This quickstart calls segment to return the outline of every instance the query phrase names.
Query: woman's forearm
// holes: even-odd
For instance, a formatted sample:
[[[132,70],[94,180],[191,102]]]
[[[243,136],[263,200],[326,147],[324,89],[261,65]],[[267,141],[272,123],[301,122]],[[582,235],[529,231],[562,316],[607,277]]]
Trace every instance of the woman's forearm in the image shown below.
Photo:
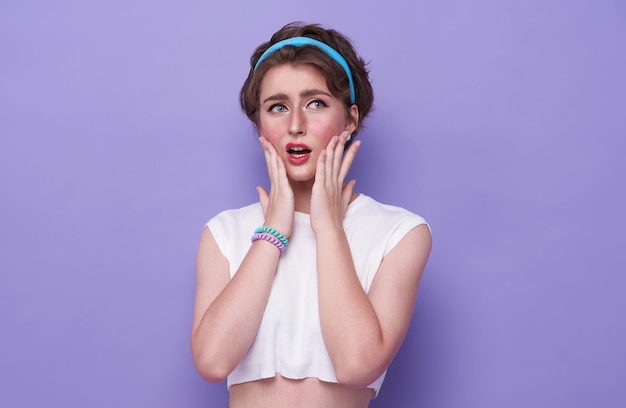
[[[384,344],[383,333],[375,311],[357,277],[348,242],[343,229],[332,229],[317,234],[317,258],[319,309],[323,337],[334,367],[339,382],[357,386],[365,386],[374,381],[384,370],[388,362],[381,358]]]
[[[322,235],[317,234],[317,245],[320,315],[323,336],[339,381],[354,386],[366,386],[373,382],[387,368],[406,336],[414,307],[420,280],[431,248],[431,235],[427,225],[418,225],[412,229],[386,254],[377,270],[375,278],[366,295],[357,277],[348,244],[343,229],[330,229]]]
[[[260,240],[253,243],[237,272],[208,307],[192,333],[191,343],[194,360],[199,372],[208,380],[214,382],[221,381],[232,371],[245,355],[256,335],[269,296],[279,257],[279,251],[273,244]]]

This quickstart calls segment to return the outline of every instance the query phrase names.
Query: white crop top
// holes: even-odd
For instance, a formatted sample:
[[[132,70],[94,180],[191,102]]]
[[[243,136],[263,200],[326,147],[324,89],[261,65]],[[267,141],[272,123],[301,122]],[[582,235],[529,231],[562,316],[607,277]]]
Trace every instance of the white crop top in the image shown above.
[[[273,377],[277,374],[290,379],[317,378],[322,381],[337,383],[337,379],[322,336],[318,305],[315,237],[310,225],[309,214],[295,212],[294,230],[289,239],[289,247],[279,262],[271,291],[258,332],[247,354],[227,378],[228,387],[236,384]],[[364,290],[368,292],[383,257],[415,226],[426,223],[424,219],[402,208],[379,203],[362,193],[349,206],[344,219],[344,226],[359,280]],[[221,252],[228,259],[231,278],[237,271],[251,244],[250,238],[256,228],[263,224],[264,219],[260,202],[238,209],[224,211],[213,218],[206,224],[211,231]],[[386,371],[370,386],[377,394],[385,377]]]

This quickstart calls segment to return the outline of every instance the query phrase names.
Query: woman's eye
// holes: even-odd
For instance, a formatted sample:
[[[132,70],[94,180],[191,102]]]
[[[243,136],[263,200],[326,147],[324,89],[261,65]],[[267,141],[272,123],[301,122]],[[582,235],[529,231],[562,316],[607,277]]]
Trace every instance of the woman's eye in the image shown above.
[[[315,109],[319,109],[327,106],[323,101],[319,100],[314,100],[308,105],[312,108]]]
[[[281,113],[285,111],[286,109],[284,105],[280,104],[275,104],[271,106],[270,106],[269,110],[270,112]]]

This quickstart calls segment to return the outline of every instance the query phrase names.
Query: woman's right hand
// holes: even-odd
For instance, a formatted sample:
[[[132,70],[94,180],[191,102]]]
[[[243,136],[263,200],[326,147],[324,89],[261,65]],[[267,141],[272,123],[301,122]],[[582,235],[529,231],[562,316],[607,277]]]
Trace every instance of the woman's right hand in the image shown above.
[[[265,219],[265,225],[275,229],[286,237],[290,236],[293,230],[294,214],[295,210],[294,195],[287,176],[284,163],[277,153],[274,147],[268,140],[261,136],[259,140],[263,148],[270,182],[270,190],[269,194],[263,187],[259,186],[257,188]]]

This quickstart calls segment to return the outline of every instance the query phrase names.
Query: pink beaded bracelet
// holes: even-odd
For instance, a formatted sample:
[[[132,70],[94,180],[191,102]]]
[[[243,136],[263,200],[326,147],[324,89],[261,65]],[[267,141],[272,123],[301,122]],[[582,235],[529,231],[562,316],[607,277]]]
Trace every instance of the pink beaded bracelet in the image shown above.
[[[251,238],[251,242],[254,242],[258,240],[264,240],[273,244],[280,250],[281,255],[285,252],[286,248],[284,244],[278,239],[272,235],[268,233],[254,233]]]

